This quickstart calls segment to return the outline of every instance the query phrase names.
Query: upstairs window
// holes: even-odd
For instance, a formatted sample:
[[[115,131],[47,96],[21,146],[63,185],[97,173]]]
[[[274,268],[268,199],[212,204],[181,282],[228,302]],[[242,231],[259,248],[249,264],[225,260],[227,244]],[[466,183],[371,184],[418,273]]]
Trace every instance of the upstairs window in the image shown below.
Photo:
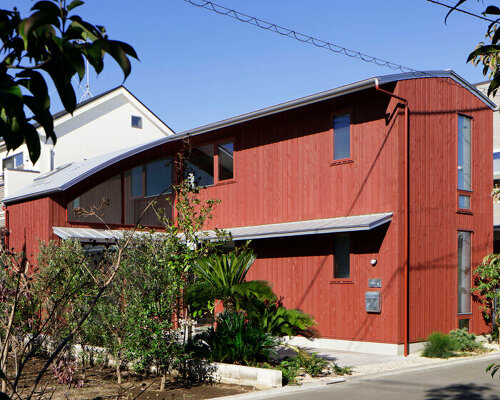
[[[469,191],[471,190],[471,118],[462,115],[458,115],[458,189]]]
[[[189,179],[191,179],[193,184],[197,186],[208,186],[214,184],[214,145],[206,145],[193,149],[185,167],[185,176]]]
[[[146,197],[151,196],[156,196],[162,193],[166,193],[170,192],[173,181],[172,172],[172,158],[166,158],[146,164],[145,169],[145,185]]]
[[[22,152],[17,154],[4,158],[2,162],[2,169],[21,169],[23,166],[23,154]]]
[[[234,175],[233,168],[234,168],[233,159],[233,148],[234,146],[232,142],[228,142],[230,143],[226,143],[218,145],[218,168],[219,180],[224,180],[233,179]]]
[[[350,234],[339,234],[335,236],[334,243],[334,279],[350,279],[351,275],[350,270]]]
[[[131,169],[130,173],[131,185],[131,197],[147,197],[156,196],[165,193],[169,193],[173,182],[172,169],[172,158],[163,158],[165,159],[156,160],[146,164]]]
[[[131,119],[131,127],[135,128],[142,129],[142,117],[138,116],[133,116],[132,114]]]
[[[234,178],[234,142],[224,142],[222,143],[205,145],[192,150],[189,160],[186,161],[184,171],[185,178],[193,185],[202,187],[212,185],[221,181],[229,180]]]
[[[348,159],[351,157],[350,140],[350,114],[336,115],[333,120],[334,150],[334,160]]]

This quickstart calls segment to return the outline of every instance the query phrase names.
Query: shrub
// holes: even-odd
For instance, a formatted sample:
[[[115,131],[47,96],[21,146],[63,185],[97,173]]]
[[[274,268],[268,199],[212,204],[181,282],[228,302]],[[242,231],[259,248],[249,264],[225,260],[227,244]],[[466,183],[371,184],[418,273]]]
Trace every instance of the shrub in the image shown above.
[[[351,366],[347,366],[341,367],[335,363],[331,363],[333,364],[333,372],[337,375],[341,376],[346,375],[351,375],[352,373],[352,368]]]
[[[469,333],[466,328],[461,328],[463,329],[458,329],[450,331],[449,336],[456,342],[458,351],[473,351],[476,349],[483,347],[482,344],[475,341],[476,337],[473,333]]]
[[[198,347],[200,342],[204,342],[207,346],[201,346],[201,355],[213,361],[232,363],[237,363],[247,365],[255,365],[257,362],[266,361],[275,353],[275,349],[277,342],[273,337],[266,332],[252,325],[246,318],[244,314],[224,311],[217,318],[217,329],[211,328],[197,337]]]
[[[458,349],[458,345],[456,341],[449,335],[438,332],[435,332],[428,336],[427,342],[423,351],[422,356],[426,357],[435,358],[448,358],[455,355],[454,351]]]

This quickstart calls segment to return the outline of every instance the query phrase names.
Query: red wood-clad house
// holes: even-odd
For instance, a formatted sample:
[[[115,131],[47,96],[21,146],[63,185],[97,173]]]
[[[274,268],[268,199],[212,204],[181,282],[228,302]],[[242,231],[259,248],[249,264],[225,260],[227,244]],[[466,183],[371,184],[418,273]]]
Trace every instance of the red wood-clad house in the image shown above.
[[[248,277],[269,280],[287,306],[301,308],[315,317],[321,336],[319,346],[397,354],[436,330],[445,332],[465,325],[477,333],[487,330],[477,304],[471,301],[471,268],[493,249],[491,186],[492,178],[492,102],[452,71],[434,71],[429,73],[392,75],[373,78],[184,132],[135,148],[68,165],[37,179],[32,185],[6,199],[8,218],[8,245],[18,251],[24,250],[33,261],[39,239],[45,241],[59,237],[98,243],[111,236],[102,223],[73,215],[73,208],[99,204],[103,195],[109,204],[103,208],[104,219],[114,230],[132,226],[151,196],[158,193],[175,179],[170,160],[176,154],[187,136],[193,149],[189,167],[202,186],[201,197],[221,199],[211,225],[231,231],[235,240],[252,239],[258,258]],[[146,215],[142,225],[158,225],[152,213]]]

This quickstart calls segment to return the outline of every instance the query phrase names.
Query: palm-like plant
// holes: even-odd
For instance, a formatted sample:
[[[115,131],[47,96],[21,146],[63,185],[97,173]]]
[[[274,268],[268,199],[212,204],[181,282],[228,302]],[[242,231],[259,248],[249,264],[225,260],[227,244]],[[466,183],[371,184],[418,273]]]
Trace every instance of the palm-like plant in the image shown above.
[[[252,250],[246,249],[240,252],[235,251],[228,254],[219,255],[215,254],[195,261],[193,267],[195,273],[197,277],[197,282],[189,286],[186,295],[186,302],[191,306],[192,310],[201,310],[207,307],[208,303],[215,300],[221,300],[227,309],[239,309],[245,302],[272,300],[276,298],[268,282],[259,280],[245,281],[246,276],[249,269],[254,262],[256,257]]]

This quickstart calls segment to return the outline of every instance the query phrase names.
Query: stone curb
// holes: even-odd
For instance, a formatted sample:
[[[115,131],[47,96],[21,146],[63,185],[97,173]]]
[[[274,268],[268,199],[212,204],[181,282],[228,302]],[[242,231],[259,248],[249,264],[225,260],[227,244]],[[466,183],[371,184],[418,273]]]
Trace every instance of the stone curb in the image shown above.
[[[368,373],[355,376],[350,376],[346,378],[334,378],[330,379],[324,378],[320,381],[303,384],[302,386],[289,386],[278,388],[215,398],[211,400],[245,400],[270,398],[274,396],[280,396],[289,392],[298,393],[326,387],[327,385],[344,382],[354,382],[371,379],[385,376],[408,373],[416,371],[421,371],[443,367],[451,365],[464,364],[480,360],[489,360],[500,359],[500,350],[495,352],[482,355],[441,360],[433,363],[408,366],[401,365],[401,368],[397,368],[381,372]],[[380,366],[384,366],[381,362]]]
[[[210,399],[212,400],[252,399],[256,399],[285,394],[289,392],[297,393],[323,387],[327,385],[343,382],[346,380],[343,378],[332,378],[321,383],[310,383],[304,384],[300,386],[288,386],[266,390],[252,392],[226,396],[214,398]]]

